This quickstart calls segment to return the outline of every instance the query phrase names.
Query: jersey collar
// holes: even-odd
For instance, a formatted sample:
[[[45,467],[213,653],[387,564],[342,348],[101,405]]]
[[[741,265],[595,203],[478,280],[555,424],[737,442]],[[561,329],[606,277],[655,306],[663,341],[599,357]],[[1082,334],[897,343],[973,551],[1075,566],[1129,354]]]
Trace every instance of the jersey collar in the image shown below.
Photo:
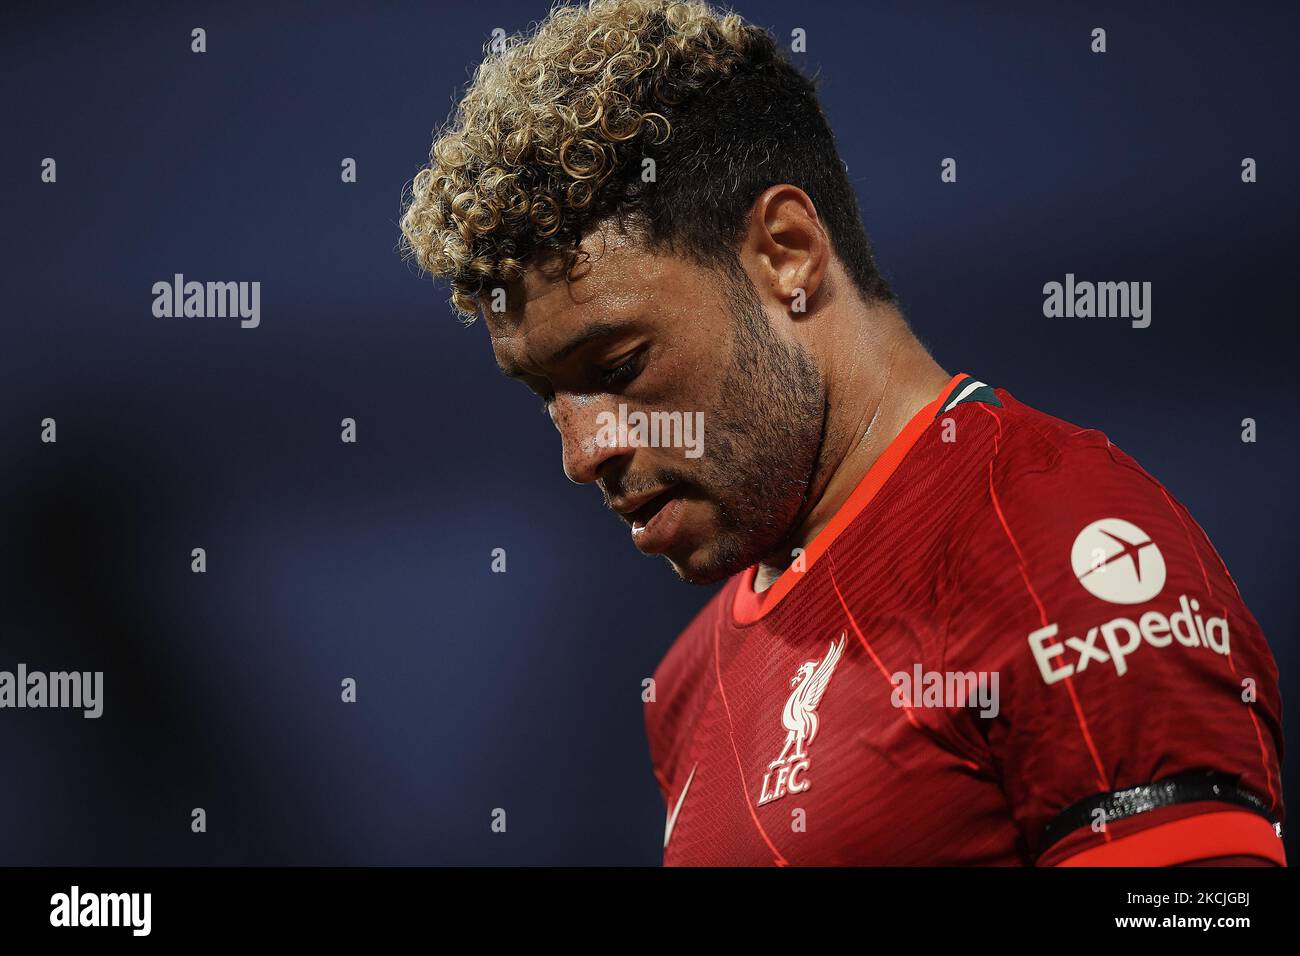
[[[993,390],[965,373],[953,376],[934,399],[915,414],[882,452],[828,524],[807,546],[802,557],[802,569],[788,568],[765,592],[757,593],[753,588],[757,564],[740,573],[731,608],[733,622],[742,626],[754,623],[769,613],[807,573],[848,525],[859,515],[889,478],[924,431],[940,414],[965,401],[976,400],[981,389]],[[1002,405],[994,396],[993,402]]]

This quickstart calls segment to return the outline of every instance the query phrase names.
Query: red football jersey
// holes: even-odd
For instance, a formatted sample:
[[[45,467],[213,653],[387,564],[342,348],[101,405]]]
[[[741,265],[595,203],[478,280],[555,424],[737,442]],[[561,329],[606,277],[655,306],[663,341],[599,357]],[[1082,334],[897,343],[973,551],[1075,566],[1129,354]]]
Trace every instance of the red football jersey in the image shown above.
[[[1211,857],[1246,856],[1283,863],[1280,704],[1275,663],[1263,636],[1216,551],[1186,510],[1101,432],[1060,422],[968,376],[958,375],[904,427],[803,557],[761,595],[752,591],[753,567],[730,580],[674,643],[655,673],[655,698],[644,706],[652,761],[667,808],[665,865],[877,865],[1172,864]]]

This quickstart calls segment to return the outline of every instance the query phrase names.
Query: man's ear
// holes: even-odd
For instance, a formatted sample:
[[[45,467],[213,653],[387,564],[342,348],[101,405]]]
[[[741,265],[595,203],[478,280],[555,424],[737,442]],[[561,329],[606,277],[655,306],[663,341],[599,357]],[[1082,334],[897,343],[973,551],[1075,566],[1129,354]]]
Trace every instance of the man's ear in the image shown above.
[[[784,308],[797,314],[810,311],[813,300],[824,282],[832,250],[830,239],[809,196],[802,190],[790,184],[780,184],[769,187],[757,198],[752,206],[747,233],[741,245],[740,253],[761,298],[777,299]]]

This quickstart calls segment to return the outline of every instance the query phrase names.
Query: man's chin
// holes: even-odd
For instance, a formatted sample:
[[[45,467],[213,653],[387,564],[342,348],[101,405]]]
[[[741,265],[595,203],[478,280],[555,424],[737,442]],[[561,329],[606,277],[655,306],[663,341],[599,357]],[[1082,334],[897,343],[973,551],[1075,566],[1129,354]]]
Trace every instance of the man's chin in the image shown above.
[[[721,568],[710,566],[698,569],[688,566],[681,565],[669,558],[668,563],[679,578],[687,583],[697,585],[709,585],[728,578],[737,572]]]
[[[712,548],[697,549],[685,557],[674,557],[668,554],[663,555],[679,578],[688,583],[696,585],[710,585],[726,579],[746,569],[758,561],[762,554],[761,549],[754,548],[752,556],[749,549],[730,549],[716,545]]]

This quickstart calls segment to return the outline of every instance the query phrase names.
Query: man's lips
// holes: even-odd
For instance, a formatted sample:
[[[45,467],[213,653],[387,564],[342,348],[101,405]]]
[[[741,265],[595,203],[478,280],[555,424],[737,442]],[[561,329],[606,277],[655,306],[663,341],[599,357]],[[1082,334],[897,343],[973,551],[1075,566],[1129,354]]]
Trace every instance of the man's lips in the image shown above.
[[[673,486],[633,497],[619,498],[609,498],[609,506],[621,516],[624,520],[634,524],[639,518],[643,524],[663,503],[662,499],[670,492]]]
[[[647,554],[657,554],[668,551],[681,528],[684,499],[670,490],[658,496],[633,515],[632,534],[633,542],[640,551]]]
[[[634,531],[646,526],[669,501],[673,496],[671,488],[656,495],[644,504],[625,514],[625,519],[630,521]]]
[[[647,496],[645,495],[610,503],[630,525],[634,544],[644,553],[651,554],[661,553],[669,547],[680,525],[683,498],[679,495],[675,485]]]

